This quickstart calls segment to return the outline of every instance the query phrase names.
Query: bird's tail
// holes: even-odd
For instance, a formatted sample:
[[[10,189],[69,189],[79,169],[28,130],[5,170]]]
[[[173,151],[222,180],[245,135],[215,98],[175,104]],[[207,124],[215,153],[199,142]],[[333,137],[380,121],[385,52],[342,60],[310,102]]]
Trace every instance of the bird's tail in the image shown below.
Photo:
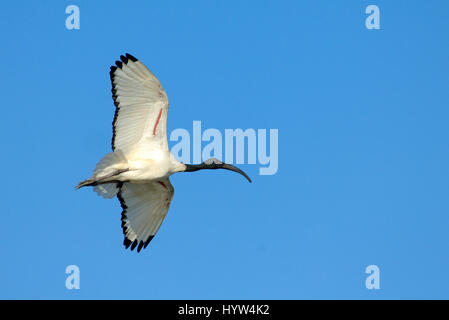
[[[120,182],[117,178],[118,175],[129,170],[127,160],[123,153],[119,150],[108,154],[99,161],[93,173],[92,177],[79,183],[75,188],[78,189],[87,186],[93,186],[94,191],[99,195],[107,198],[111,198],[118,194]]]

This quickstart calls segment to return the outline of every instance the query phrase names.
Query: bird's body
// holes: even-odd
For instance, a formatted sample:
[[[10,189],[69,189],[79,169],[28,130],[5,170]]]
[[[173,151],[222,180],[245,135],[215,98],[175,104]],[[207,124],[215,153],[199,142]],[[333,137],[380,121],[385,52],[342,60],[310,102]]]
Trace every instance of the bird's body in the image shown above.
[[[184,170],[186,166],[179,162],[169,153],[164,152],[160,152],[154,152],[150,154],[148,158],[139,157],[138,155],[129,155],[128,166],[128,171],[121,173],[118,177],[120,181],[127,181],[135,183],[142,183],[149,182],[164,178],[168,178],[171,174]]]
[[[158,230],[168,211],[174,191],[169,179],[170,175],[177,172],[191,172],[203,169],[225,169],[237,172],[243,175],[251,182],[248,176],[241,170],[233,166],[223,163],[216,159],[211,159],[199,165],[190,165],[179,162],[169,151],[166,135],[166,125],[169,102],[166,94],[157,78],[138,60],[127,53],[111,69],[110,73],[114,103],[116,108],[113,124],[112,152],[103,157],[98,163],[93,173],[92,177],[78,184],[77,189],[86,186],[93,186],[95,191],[100,195],[106,198],[111,198],[117,195],[123,209],[122,216],[122,226],[125,237],[124,244],[132,250],[136,247],[138,251],[147,246]]]

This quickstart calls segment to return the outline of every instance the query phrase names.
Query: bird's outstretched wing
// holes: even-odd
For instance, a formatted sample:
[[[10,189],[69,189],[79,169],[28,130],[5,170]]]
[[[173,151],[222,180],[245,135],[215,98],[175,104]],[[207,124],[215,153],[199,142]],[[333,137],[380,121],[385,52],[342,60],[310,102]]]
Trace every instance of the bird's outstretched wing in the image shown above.
[[[157,232],[168,211],[172,197],[174,193],[174,189],[167,177],[158,181],[142,184],[138,184],[125,182],[121,187],[118,196],[123,210],[122,215],[122,224],[123,232],[125,237],[124,244],[126,248],[131,247],[132,250],[137,247],[138,253],[142,248],[146,248]]]
[[[130,54],[120,57],[121,61],[116,61],[116,66],[111,67],[110,74],[113,98],[116,109],[113,124],[112,150],[121,150],[127,155],[138,153],[141,156],[145,157],[145,153],[152,149],[159,149],[168,150],[166,131],[166,123],[169,104],[167,96],[158,79],[138,60]]]

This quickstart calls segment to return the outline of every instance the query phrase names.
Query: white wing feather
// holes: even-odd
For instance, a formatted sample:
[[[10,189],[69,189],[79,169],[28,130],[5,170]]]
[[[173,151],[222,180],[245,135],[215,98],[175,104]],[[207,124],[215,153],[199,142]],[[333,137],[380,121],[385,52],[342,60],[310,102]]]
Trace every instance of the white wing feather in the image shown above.
[[[174,189],[168,178],[144,184],[124,183],[123,184],[118,195],[123,210],[122,215],[122,226],[125,237],[124,244],[127,249],[130,245],[132,250],[137,246],[138,253],[142,248],[147,246],[159,229],[167,213],[174,193]]]
[[[122,150],[126,156],[131,155],[138,156],[142,158],[148,158],[152,149],[160,149],[168,151],[168,147],[166,133],[166,127],[167,115],[169,104],[167,96],[159,81],[139,60],[126,53],[126,57],[121,56],[121,61],[117,61],[115,66],[111,67],[110,77],[111,78],[113,98],[116,106],[116,111],[113,124],[113,133],[112,146],[113,150]]]
[[[167,96],[159,81],[141,62],[131,55],[120,56],[121,61],[116,61],[116,66],[111,67],[110,73],[114,103],[116,108],[113,124],[113,132],[112,147],[115,152],[121,151],[128,160],[151,159],[153,152],[169,152],[166,133],[166,123],[169,104]],[[125,237],[124,244],[127,248],[131,246],[131,251],[137,247],[137,251],[147,246],[159,229],[168,211],[174,193],[174,189],[168,178],[146,183],[134,183],[126,182],[116,186],[120,189],[117,195],[122,207],[122,226]],[[100,191],[107,195],[111,193],[109,189]]]

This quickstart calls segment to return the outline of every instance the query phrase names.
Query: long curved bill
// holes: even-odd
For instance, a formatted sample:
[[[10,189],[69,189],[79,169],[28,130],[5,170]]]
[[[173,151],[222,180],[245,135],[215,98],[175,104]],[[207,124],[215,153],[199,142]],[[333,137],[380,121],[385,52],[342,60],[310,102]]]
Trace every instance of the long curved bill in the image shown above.
[[[221,164],[217,164],[218,168],[220,168],[236,172],[242,175],[251,183],[252,183],[252,181],[246,173],[240,169],[232,165],[226,164],[227,163],[223,163]]]
[[[219,160],[215,158],[212,158],[198,165],[196,165],[184,164],[186,168],[185,169],[186,172],[192,172],[205,169],[225,169],[227,170],[236,172],[242,175],[251,183],[252,181],[247,174],[240,169],[232,165],[224,163]]]

